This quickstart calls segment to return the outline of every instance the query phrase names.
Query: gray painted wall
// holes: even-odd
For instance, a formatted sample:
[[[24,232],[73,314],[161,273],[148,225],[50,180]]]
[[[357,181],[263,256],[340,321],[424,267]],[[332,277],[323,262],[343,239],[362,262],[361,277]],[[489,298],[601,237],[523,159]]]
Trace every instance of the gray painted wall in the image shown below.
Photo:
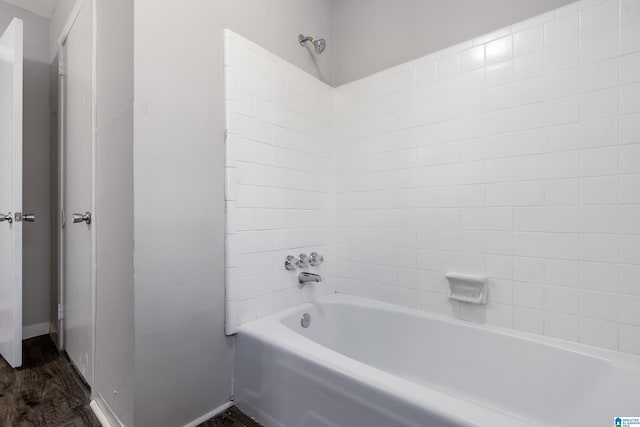
[[[297,39],[298,33],[327,39],[328,46],[334,46],[332,22],[332,0],[271,0],[267,1],[251,0],[227,0],[212,3],[216,6],[215,23],[217,29],[228,28],[328,83],[334,84],[334,69],[333,54],[330,47],[320,56],[299,45]],[[217,41],[216,46],[222,46]]]
[[[24,20],[24,77],[23,156],[23,210],[27,213],[35,213],[38,220],[34,223],[25,224],[23,238],[23,325],[27,326],[50,322],[51,281],[51,237],[50,138],[50,102],[48,46],[49,28],[49,20],[0,1],[0,32],[3,32],[14,16]]]
[[[96,170],[96,211],[94,215],[94,227],[96,227],[97,257],[95,380],[92,390],[99,403],[108,405],[107,415],[114,414],[126,427],[134,424],[134,320],[133,219],[133,3],[129,0],[96,0],[96,104],[97,111]],[[54,58],[57,51],[57,42],[74,6],[75,0],[62,0],[58,5],[51,20],[50,39],[50,56]],[[57,69],[54,61],[51,68]]]
[[[297,34],[303,32],[331,38],[330,0],[192,0],[188,9],[179,2],[168,0],[135,0],[134,27],[135,50],[134,57],[135,106],[134,141],[135,319],[136,330],[135,385],[135,425],[171,426],[182,425],[212,410],[228,400],[231,384],[232,340],[224,336],[224,122],[223,96],[223,29],[227,27],[314,74],[332,80],[332,56],[313,57],[297,44]]]
[[[57,53],[59,37],[77,0],[60,0],[57,4],[53,15],[50,20],[48,46],[50,63],[56,57]]]
[[[26,59],[47,63],[49,54],[48,39],[49,41],[49,20],[26,10],[0,1],[0,32],[4,32],[4,30],[14,16],[24,20],[24,55]]]
[[[334,44],[330,45],[334,56],[335,66],[334,70],[335,84],[340,85],[456,44],[575,1],[571,0],[395,0],[333,0]]]
[[[96,10],[97,23],[96,65],[97,133],[96,202],[97,270],[96,342],[94,393],[107,404],[115,416],[126,426],[133,426],[134,414],[134,281],[133,186],[133,2],[129,0],[98,0]]]

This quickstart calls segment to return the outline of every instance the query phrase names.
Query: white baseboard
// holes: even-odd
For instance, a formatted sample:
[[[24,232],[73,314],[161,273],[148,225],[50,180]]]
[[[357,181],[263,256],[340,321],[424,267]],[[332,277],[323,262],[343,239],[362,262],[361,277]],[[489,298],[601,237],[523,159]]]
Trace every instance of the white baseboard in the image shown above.
[[[125,427],[118,419],[107,404],[100,396],[97,396],[90,402],[90,406],[97,419],[99,420],[102,427]]]
[[[90,407],[92,410],[94,414],[100,423],[102,427],[113,427],[95,400],[90,401]]]
[[[229,401],[220,406],[206,414],[191,422],[185,425],[184,427],[195,427],[204,422],[218,415],[233,406],[233,402]]]
[[[110,410],[110,409],[103,400],[98,397],[90,402],[90,406],[97,419],[98,419],[103,427],[124,427]],[[229,401],[209,412],[195,420],[192,421],[183,427],[195,427],[212,418],[218,415],[233,406],[233,402]],[[99,398],[100,404],[98,401]]]
[[[49,334],[50,330],[50,323],[48,322],[32,325],[24,326],[22,331],[23,339],[24,340],[32,338],[43,335]]]

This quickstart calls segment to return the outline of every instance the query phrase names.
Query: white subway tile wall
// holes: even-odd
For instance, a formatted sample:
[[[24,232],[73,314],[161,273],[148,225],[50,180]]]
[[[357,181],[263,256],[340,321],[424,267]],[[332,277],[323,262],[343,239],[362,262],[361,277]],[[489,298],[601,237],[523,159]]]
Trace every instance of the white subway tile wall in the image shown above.
[[[226,183],[226,332],[231,335],[243,323],[335,291],[332,269],[335,259],[335,160],[332,130],[333,88],[229,30],[225,32]],[[314,251],[325,256],[326,263],[306,270],[322,274],[323,282],[301,288],[295,272],[285,271],[284,258]]]
[[[640,0],[585,0],[337,88],[335,96],[336,184],[336,285],[338,291],[502,326],[640,355]],[[448,300],[445,271],[488,274],[490,291],[488,306],[482,309]]]
[[[334,89],[231,32],[226,32],[227,130],[227,333],[233,333],[242,323],[313,298],[308,289],[324,294],[337,291],[500,326],[640,355],[640,10],[640,0],[584,0]],[[482,309],[447,299],[446,271],[486,274],[489,278],[489,303]],[[300,291],[294,274],[283,270],[284,256],[315,250],[328,254],[323,284]]]

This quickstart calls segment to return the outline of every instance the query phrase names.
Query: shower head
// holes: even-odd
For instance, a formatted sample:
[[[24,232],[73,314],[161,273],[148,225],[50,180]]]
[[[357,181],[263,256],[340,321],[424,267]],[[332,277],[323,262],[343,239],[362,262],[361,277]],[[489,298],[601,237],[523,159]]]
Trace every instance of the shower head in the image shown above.
[[[326,47],[326,40],[324,39],[316,39],[312,37],[300,34],[298,38],[298,40],[301,46],[304,46],[305,41],[306,42],[310,42],[313,44],[315,53],[318,54],[322,54]]]

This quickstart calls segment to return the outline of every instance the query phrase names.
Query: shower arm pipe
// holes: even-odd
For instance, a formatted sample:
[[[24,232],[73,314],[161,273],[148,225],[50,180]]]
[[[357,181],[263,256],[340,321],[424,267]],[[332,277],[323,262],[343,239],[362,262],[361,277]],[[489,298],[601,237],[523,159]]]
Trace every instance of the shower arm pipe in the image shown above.
[[[304,44],[307,42],[311,42],[312,45],[316,54],[321,54],[325,50],[326,44],[326,39],[316,39],[315,37],[307,36],[302,35],[304,34],[299,34],[298,38],[299,44],[303,47],[308,47]]]
[[[298,38],[300,45],[304,46],[304,43],[308,42],[312,42],[312,44],[315,40],[315,38],[310,36],[305,36],[301,34],[300,34]]]

